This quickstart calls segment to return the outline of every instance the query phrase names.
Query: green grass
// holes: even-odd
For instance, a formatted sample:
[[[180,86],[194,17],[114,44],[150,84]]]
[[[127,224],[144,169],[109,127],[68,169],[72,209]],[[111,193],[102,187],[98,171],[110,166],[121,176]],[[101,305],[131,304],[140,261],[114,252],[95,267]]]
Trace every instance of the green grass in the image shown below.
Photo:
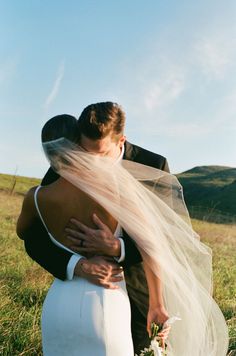
[[[16,355],[38,356],[42,355],[41,348],[40,319],[42,304],[52,279],[52,277],[35,263],[25,254],[23,242],[15,235],[15,226],[22,202],[22,194],[28,189],[30,184],[33,185],[37,184],[37,180],[33,180],[29,183],[23,179],[16,186],[16,190],[19,194],[10,195],[7,191],[0,191],[0,211],[1,221],[0,225],[1,251],[0,285],[1,291],[0,338],[0,354],[4,356],[18,356]],[[236,318],[234,297],[236,293],[235,279],[234,279],[236,264],[234,253],[236,249],[236,226],[210,223],[193,220],[193,227],[200,234],[202,241],[208,244],[213,250],[214,290],[214,297],[222,310],[226,318],[230,333],[230,346],[229,350],[236,350]],[[4,183],[4,177],[1,176],[0,183],[0,189]]]
[[[0,226],[1,248],[1,259],[0,280],[1,296],[0,335],[0,354],[5,356],[26,355],[32,356],[41,355],[40,317],[42,304],[51,280],[51,276],[30,260],[30,258],[25,254],[23,243],[15,234],[15,228],[16,220],[20,210],[22,199],[21,195],[10,195],[4,192],[0,192],[0,211],[1,221]]]
[[[10,192],[14,189],[14,193],[20,194],[24,194],[33,186],[39,185],[40,181],[40,179],[34,178],[25,177],[9,175],[10,174],[0,174],[0,191],[5,191]]]

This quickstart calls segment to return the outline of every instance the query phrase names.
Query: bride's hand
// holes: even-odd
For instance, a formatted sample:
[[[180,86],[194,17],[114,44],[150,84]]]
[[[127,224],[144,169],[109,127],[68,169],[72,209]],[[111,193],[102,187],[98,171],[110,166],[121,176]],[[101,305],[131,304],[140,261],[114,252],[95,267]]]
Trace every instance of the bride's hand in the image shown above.
[[[150,338],[151,336],[151,323],[154,322],[157,324],[163,324],[169,317],[168,313],[164,306],[152,307],[150,305],[147,317],[147,330]],[[158,333],[158,335],[161,339],[161,346],[164,347],[165,341],[169,333],[171,327],[169,326],[167,326]]]

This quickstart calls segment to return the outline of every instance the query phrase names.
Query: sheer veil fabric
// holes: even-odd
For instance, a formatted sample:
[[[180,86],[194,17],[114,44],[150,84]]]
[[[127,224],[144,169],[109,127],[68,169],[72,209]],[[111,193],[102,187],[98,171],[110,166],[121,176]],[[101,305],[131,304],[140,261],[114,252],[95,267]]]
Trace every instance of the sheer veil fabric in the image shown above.
[[[173,324],[167,342],[168,356],[223,356],[227,354],[228,344],[228,329],[223,314],[212,296],[213,289],[212,270],[212,249],[201,242],[198,234],[193,230],[188,212],[184,200],[182,187],[176,176],[158,169],[147,166],[131,161],[123,160],[121,165],[115,164],[112,158],[99,156],[83,151],[76,145],[66,139],[62,138],[57,140],[44,143],[43,148],[52,168],[62,177],[89,195],[110,213],[135,242],[142,255],[143,259],[148,263],[154,273],[162,280],[164,302],[170,317],[176,315],[182,319]]]

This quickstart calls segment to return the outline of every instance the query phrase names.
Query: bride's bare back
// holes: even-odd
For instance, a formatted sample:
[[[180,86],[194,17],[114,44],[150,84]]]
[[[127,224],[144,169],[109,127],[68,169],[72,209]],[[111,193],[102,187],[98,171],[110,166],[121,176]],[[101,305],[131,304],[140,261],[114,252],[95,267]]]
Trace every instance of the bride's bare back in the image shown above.
[[[71,218],[75,218],[89,227],[93,228],[97,228],[92,219],[92,214],[95,213],[110,229],[114,233],[117,226],[117,220],[100,205],[84,192],[62,178],[57,181],[47,186],[41,188],[38,193],[37,198],[39,209],[49,231],[55,239],[64,245],[69,247],[65,232],[65,228],[68,224]]]

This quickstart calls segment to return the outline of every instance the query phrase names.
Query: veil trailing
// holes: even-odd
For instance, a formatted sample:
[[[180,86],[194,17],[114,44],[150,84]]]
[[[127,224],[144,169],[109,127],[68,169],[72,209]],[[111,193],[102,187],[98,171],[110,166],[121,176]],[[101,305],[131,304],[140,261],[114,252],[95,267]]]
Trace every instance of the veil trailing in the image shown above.
[[[162,282],[164,303],[169,315],[178,315],[182,320],[172,325],[167,341],[167,356],[223,356],[227,354],[228,342],[228,329],[223,314],[212,296],[213,291],[212,270],[212,249],[201,242],[198,234],[193,230],[187,208],[184,201],[182,186],[176,176],[158,169],[143,165],[132,161],[122,160],[120,164],[116,164],[113,158],[100,156],[82,151],[79,147],[64,138],[44,143],[43,148],[52,168],[62,177],[86,193],[109,212],[135,242],[145,261]]]

